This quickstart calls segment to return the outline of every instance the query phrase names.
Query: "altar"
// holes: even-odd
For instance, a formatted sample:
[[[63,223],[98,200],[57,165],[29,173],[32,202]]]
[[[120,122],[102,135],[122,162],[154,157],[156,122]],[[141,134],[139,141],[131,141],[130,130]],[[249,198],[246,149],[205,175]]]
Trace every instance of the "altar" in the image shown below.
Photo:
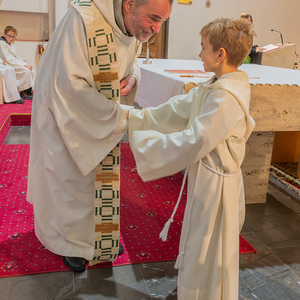
[[[300,131],[300,88],[298,85],[300,82],[300,71],[296,70],[252,64],[243,64],[238,68],[248,73],[251,90],[250,114],[256,122],[256,126],[247,143],[246,154],[242,167],[245,186],[246,203],[264,203],[266,199],[269,174],[275,131]],[[152,60],[152,64],[143,64],[144,59],[138,59],[142,77],[138,93],[136,102],[142,107],[156,106],[167,101],[170,97],[188,92],[189,89],[206,80],[214,74],[186,72],[195,70],[204,71],[203,65],[200,60],[181,60],[159,59]],[[163,71],[166,70],[185,70],[184,75],[194,77],[182,77],[183,74]]]

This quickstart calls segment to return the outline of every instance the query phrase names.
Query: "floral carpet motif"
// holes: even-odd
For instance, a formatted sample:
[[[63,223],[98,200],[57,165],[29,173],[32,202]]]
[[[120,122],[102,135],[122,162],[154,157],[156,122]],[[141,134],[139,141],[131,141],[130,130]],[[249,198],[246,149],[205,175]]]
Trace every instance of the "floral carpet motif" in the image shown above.
[[[29,145],[1,145],[10,127],[14,125],[30,125],[30,118],[31,102],[26,102],[26,106],[22,106],[24,111],[19,109],[20,105],[0,105],[1,137],[0,152],[0,220],[0,277],[7,277],[69,270],[62,263],[61,257],[50,252],[39,242],[34,233],[33,206],[26,201],[26,196],[29,154]],[[165,243],[159,239],[159,234],[170,215],[176,203],[183,177],[182,173],[150,182],[144,183],[137,173],[134,159],[128,143],[121,143],[121,209],[120,242],[124,245],[125,252],[112,263],[99,264],[90,268],[117,266],[131,264],[175,260],[178,254],[179,240],[186,198],[186,189],[184,192],[183,197],[169,231],[168,239]],[[249,243],[240,236],[240,253],[251,253],[256,252]],[[17,106],[17,114],[12,116],[12,106]],[[5,113],[6,106],[9,111]],[[6,133],[1,131],[5,129]]]

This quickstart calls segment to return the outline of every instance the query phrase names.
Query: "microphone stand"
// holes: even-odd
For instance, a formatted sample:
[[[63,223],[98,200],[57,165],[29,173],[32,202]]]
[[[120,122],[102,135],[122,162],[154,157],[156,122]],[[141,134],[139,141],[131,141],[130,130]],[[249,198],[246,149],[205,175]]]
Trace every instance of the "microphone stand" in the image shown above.
[[[282,34],[281,34],[282,33],[276,30],[272,29],[270,30],[273,31],[280,33],[281,40],[282,44],[283,45],[284,45],[283,38]]]
[[[146,60],[142,62],[145,64],[152,64],[152,61],[149,60],[149,43],[147,39],[147,47],[146,56]]]

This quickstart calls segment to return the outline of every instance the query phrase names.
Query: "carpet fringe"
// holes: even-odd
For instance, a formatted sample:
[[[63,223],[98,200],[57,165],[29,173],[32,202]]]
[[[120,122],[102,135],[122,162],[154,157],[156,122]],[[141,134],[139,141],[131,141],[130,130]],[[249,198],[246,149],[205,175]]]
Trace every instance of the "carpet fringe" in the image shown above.
[[[289,175],[272,165],[270,167],[270,174],[278,181],[282,183],[287,186],[288,189],[292,190],[298,195],[300,195],[300,180],[293,177]],[[285,178],[299,186],[299,188],[298,188],[294,186],[284,179]],[[276,172],[281,175],[284,177],[282,177],[277,175]]]

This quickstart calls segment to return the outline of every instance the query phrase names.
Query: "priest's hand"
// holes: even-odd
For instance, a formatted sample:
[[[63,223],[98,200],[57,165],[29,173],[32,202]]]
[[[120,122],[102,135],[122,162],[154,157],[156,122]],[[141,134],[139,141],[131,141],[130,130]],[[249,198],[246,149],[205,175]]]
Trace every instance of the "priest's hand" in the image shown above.
[[[130,76],[121,80],[120,85],[120,95],[123,96],[128,96],[134,86],[135,86],[136,82],[136,78],[134,76]]]

